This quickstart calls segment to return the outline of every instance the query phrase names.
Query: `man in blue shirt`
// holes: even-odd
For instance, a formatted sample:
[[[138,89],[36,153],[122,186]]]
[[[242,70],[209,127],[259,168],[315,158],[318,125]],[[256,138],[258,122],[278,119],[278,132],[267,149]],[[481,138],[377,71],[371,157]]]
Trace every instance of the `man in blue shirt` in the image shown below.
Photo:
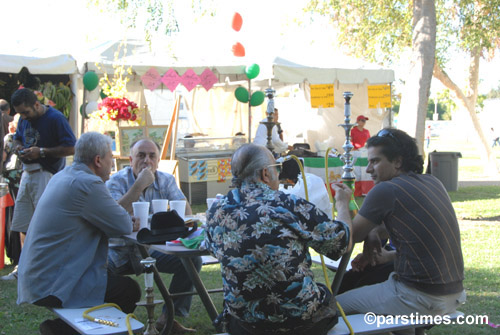
[[[130,213],[133,213],[132,203],[138,201],[150,202],[154,199],[185,200],[185,196],[177,186],[175,179],[172,175],[157,170],[160,159],[159,149],[156,143],[148,139],[143,139],[132,144],[130,151],[130,160],[131,166],[125,168],[114,174],[106,184],[113,198]],[[118,274],[142,274],[142,268],[138,261],[142,258],[134,243],[125,241],[121,239],[115,239],[110,242],[109,265],[110,270]],[[156,266],[160,272],[174,274],[169,289],[171,293],[193,291],[193,285],[189,278],[185,269],[178,257],[152,250],[151,256],[156,259]],[[185,317],[189,314],[192,296],[173,298],[175,315]],[[184,327],[175,320],[172,332],[177,333],[195,331]],[[166,316],[164,312],[155,326],[160,330],[165,326]],[[199,273],[202,263],[201,257],[194,257],[193,262]],[[189,203],[187,203],[186,214],[191,214]],[[153,207],[150,203],[150,212]]]
[[[115,275],[106,271],[106,265],[109,237],[118,237],[138,229],[138,223],[134,224],[128,214],[110,195],[103,183],[108,179],[112,164],[111,138],[95,132],[90,132],[82,135],[76,145],[76,151],[73,164],[54,176],[50,181],[41,197],[29,228],[19,264],[18,303],[26,303],[55,308],[79,308],[95,306],[105,302],[116,303],[126,313],[133,312],[141,296],[140,286],[132,278]],[[75,334],[74,330],[60,319],[47,320],[40,325],[40,332],[45,335],[58,335]]]
[[[50,178],[65,167],[65,157],[74,154],[75,137],[69,123],[61,112],[49,106],[42,105],[34,92],[26,88],[22,88],[13,93],[11,102],[16,112],[20,114],[20,118],[14,138],[14,150],[23,163],[23,172],[13,214],[12,231],[21,232],[21,246],[38,202]],[[17,270],[2,279],[13,280],[17,279]]]

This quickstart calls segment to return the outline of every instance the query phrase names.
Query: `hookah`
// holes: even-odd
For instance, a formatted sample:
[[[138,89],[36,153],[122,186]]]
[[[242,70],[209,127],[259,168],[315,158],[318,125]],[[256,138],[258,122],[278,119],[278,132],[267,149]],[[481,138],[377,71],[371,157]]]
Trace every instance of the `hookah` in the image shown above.
[[[276,91],[272,88],[270,87],[265,90],[266,97],[268,98],[268,102],[266,111],[267,119],[266,121],[261,121],[260,123],[266,126],[267,130],[267,141],[266,146],[273,154],[273,156],[276,156],[276,153],[274,151],[274,147],[272,143],[272,128],[277,124],[273,121],[274,115],[274,95]]]
[[[160,334],[156,329],[154,325],[155,321],[154,314],[154,309],[156,305],[163,303],[163,300],[154,300],[153,288],[154,276],[153,269],[157,260],[151,257],[146,258],[139,261],[144,268],[145,277],[146,301],[144,302],[142,301],[137,303],[138,306],[143,306],[146,308],[148,317],[147,326],[144,335],[155,335]]]
[[[351,199],[349,203],[349,208],[351,219],[358,213],[359,208],[354,197],[355,177],[353,163],[353,157],[351,153],[353,146],[351,142],[350,133],[352,127],[356,125],[356,123],[351,123],[351,108],[350,101],[353,95],[351,92],[344,92],[343,95],[345,101],[344,108],[344,123],[337,125],[344,128],[346,140],[342,148],[344,149],[344,154],[341,155],[341,159],[344,164],[342,178],[342,182],[352,189]],[[331,204],[334,200],[331,190],[328,171],[328,161],[329,153],[332,149],[330,146],[325,153],[325,178],[327,185],[327,189]],[[349,262],[352,251],[351,250],[343,256],[337,270],[344,273]],[[333,295],[337,295],[341,283],[342,277],[336,276],[330,288]],[[355,334],[350,324],[347,319],[343,310],[339,303],[337,301],[337,306],[351,334]],[[327,283],[330,283],[327,272],[326,266],[324,260],[323,255],[320,254],[324,276]],[[334,210],[334,206],[332,206],[332,216],[335,216]]]

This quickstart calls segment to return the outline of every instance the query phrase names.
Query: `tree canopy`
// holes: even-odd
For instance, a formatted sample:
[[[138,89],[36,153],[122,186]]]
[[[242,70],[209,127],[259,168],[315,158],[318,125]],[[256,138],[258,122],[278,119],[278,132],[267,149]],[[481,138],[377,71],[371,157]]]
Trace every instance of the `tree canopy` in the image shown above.
[[[478,99],[479,65],[479,58],[491,59],[500,46],[500,0],[436,0],[436,48],[433,75],[454,94],[456,102],[468,111],[475,129],[479,136],[482,146],[491,166],[496,164],[495,159],[477,118],[475,107]],[[409,2],[401,0],[310,0],[307,9],[318,12],[330,18],[331,22],[340,32],[338,40],[340,46],[352,54],[386,65],[391,65],[408,52],[412,45],[414,19],[412,8],[416,0]],[[457,51],[465,52],[470,58],[469,75],[466,83],[457,83],[445,72],[450,60]]]

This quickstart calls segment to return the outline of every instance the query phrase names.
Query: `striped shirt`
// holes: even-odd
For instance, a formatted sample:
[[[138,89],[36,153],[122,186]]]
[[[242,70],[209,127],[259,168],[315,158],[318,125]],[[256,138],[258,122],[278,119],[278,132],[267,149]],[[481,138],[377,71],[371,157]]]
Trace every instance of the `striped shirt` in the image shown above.
[[[395,271],[399,280],[408,285],[430,294],[445,295],[459,292],[463,290],[464,269],[460,238],[460,233],[456,216],[449,197],[442,183],[435,176],[409,173],[378,184],[369,192],[359,213],[363,217],[376,224],[384,223],[397,252],[395,263]]]

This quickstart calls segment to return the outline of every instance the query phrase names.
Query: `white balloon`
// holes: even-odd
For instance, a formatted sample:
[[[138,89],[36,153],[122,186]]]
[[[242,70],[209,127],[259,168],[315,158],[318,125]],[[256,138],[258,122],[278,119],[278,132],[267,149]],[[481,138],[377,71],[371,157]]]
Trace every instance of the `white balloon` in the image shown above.
[[[87,103],[85,110],[87,114],[87,115],[91,114],[96,111],[97,111],[98,107],[98,105],[97,101],[91,101]]]
[[[87,101],[97,101],[99,99],[100,95],[100,90],[99,85],[98,87],[91,91],[88,91]]]

